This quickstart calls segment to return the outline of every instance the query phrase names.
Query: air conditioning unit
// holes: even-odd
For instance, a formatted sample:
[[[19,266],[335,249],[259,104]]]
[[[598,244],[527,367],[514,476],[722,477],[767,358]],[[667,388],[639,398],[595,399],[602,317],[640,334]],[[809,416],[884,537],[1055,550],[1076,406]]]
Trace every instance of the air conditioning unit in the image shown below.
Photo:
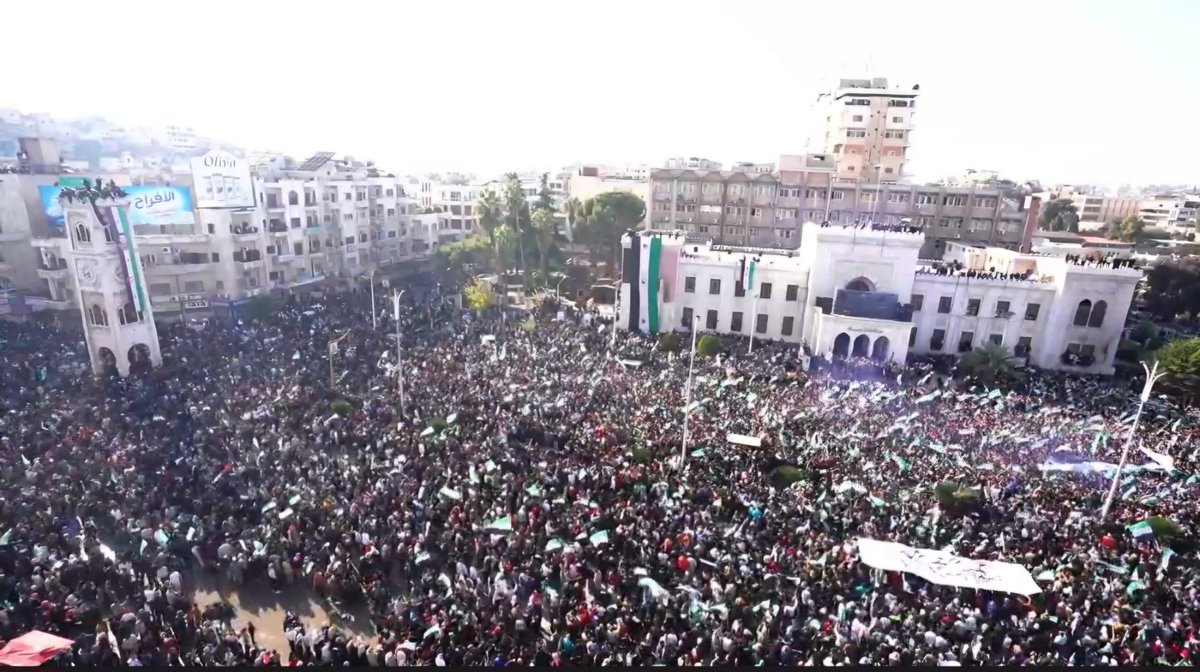
[[[165,254],[170,254],[173,250],[173,248],[166,246],[165,246],[161,248],[161,252]]]

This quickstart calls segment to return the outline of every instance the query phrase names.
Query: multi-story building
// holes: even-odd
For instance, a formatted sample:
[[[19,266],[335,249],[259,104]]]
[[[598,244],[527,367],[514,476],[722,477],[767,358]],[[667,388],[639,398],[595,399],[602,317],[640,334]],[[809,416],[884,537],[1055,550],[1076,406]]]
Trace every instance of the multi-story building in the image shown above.
[[[704,158],[696,157],[678,157],[665,159],[665,167],[669,169],[720,171],[724,164]]]
[[[1200,218],[1200,195],[1188,194],[1186,195],[1160,195],[1140,201],[1137,214],[1147,228],[1165,229],[1172,232],[1194,232],[1196,223]]]
[[[476,204],[483,190],[489,187],[496,189],[495,185],[480,182],[467,175],[455,174],[435,175],[411,176],[405,178],[406,189],[413,199],[419,212],[437,215],[437,238],[442,244],[459,240],[471,235],[477,224]]]
[[[908,353],[961,353],[988,343],[997,343],[1025,362],[1044,368],[1110,374],[1127,313],[1142,272],[1132,267],[1074,263],[1065,257],[1024,254],[1000,248],[951,244],[948,253],[956,263],[929,264],[919,259],[925,234],[907,227],[833,226],[806,222],[799,249],[792,251],[721,245],[690,240],[684,231],[643,231],[623,237],[624,256],[617,324],[623,329],[652,333],[691,329],[807,344],[816,355],[870,357],[880,361],[905,361]]]
[[[908,89],[889,87],[886,77],[869,79],[842,79],[835,90],[821,95],[818,100],[819,122],[824,127],[820,137],[821,152],[833,156],[837,178],[879,182],[895,181],[904,177],[913,128],[913,116],[919,92],[918,85]]]
[[[811,221],[841,224],[871,222],[888,225],[907,222],[925,229],[923,258],[940,258],[948,241],[966,241],[1015,249],[1026,247],[1036,226],[1037,210],[993,187],[875,183],[837,178],[837,159],[830,155],[784,155],[773,173],[742,169],[729,171],[662,169],[651,172],[646,218],[652,228],[682,229],[690,234],[708,236],[719,244],[797,247],[803,222]]]
[[[179,194],[178,207],[159,219],[134,220],[132,226],[150,300],[159,316],[238,303],[275,288],[286,289],[328,278],[357,278],[375,269],[387,272],[390,264],[426,258],[441,242],[428,234],[429,222],[413,225],[414,205],[404,191],[404,181],[369,164],[346,159],[336,160],[327,151],[300,163],[283,160],[258,165],[253,176],[254,205],[250,207],[191,207],[197,200],[189,175],[176,175],[172,180],[137,178],[122,173],[97,176],[133,190],[151,188]],[[47,209],[44,191],[66,177],[54,174],[0,175],[0,232],[11,231],[22,253],[4,256],[29,260],[30,269],[0,266],[0,280],[41,298],[33,300],[46,308],[69,309],[76,291],[66,264],[70,242],[66,230]]]
[[[1131,216],[1138,216],[1142,201],[1138,198],[1110,196],[1088,188],[1079,188],[1068,185],[1062,185],[1051,191],[1038,194],[1044,202],[1063,199],[1072,201],[1079,216],[1079,229],[1084,230],[1094,230],[1101,229],[1110,222],[1120,221]]]

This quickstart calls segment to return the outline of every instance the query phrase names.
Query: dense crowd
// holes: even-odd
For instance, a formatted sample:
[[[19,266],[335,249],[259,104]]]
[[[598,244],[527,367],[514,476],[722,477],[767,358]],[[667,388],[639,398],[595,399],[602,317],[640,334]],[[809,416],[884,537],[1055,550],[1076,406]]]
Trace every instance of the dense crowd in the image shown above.
[[[1102,503],[1141,385],[1028,372],[1019,392],[986,389],[910,368],[878,370],[859,362],[836,362],[821,373],[804,372],[797,346],[758,343],[752,356],[734,341],[721,357],[696,360],[694,394],[687,396],[688,356],[659,351],[655,341],[617,331],[593,313],[477,314],[458,310],[435,294],[410,287],[399,325],[403,376],[397,375],[395,327],[381,300],[375,329],[365,293],[291,301],[269,319],[160,329],[165,365],[146,377],[93,379],[85,365],[80,333],[41,322],[0,325],[2,487],[0,494],[0,637],[7,640],[36,629],[76,642],[59,660],[77,664],[759,665],[1182,664],[1196,657],[1200,580],[1188,534],[1197,528],[1197,415],[1157,396],[1149,401],[1138,432],[1150,454],[1134,448],[1108,520],[1101,522]],[[370,611],[355,633],[287,620],[286,652],[258,646],[253,628],[232,628],[228,607],[192,603],[188,585],[204,573],[233,591],[250,583],[281,591],[312,591],[332,604]],[[860,537],[1018,564],[1037,578],[1040,592],[1026,595],[958,587],[869,566],[859,558]],[[945,498],[944,483],[955,483],[971,496]],[[1153,534],[1128,527],[1157,516]]]

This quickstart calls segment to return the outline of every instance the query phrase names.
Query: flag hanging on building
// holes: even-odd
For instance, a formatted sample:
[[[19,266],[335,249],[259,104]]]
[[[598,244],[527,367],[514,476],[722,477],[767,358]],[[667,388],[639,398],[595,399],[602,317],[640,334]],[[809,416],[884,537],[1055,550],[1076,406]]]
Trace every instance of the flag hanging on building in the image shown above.
[[[745,257],[743,257],[740,263],[739,272],[739,278],[745,292],[753,292],[755,288],[756,260]]]

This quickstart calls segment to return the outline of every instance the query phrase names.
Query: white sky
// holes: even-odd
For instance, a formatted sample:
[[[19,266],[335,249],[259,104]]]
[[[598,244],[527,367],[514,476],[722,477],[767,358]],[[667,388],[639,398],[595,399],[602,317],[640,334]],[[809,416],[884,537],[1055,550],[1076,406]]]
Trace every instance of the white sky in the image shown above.
[[[274,0],[87,3],[63,0],[48,6],[19,0],[5,5],[7,61],[0,79],[0,105],[64,116],[101,115],[123,124],[177,124],[254,149],[275,149],[301,157],[320,149],[350,154],[398,171],[500,171],[555,167],[574,162],[657,164],[669,156],[698,155],[721,161],[776,161],[778,154],[803,152],[815,94],[833,78],[871,73],[896,83],[921,86],[911,167],[920,178],[938,178],[969,167],[999,170],[1013,179],[1101,183],[1200,182],[1200,130],[1192,118],[1200,107],[1200,1],[1192,0],[1011,0],[1001,3],[942,1],[828,3],[814,0],[607,0],[603,2],[507,0],[281,2]]]

